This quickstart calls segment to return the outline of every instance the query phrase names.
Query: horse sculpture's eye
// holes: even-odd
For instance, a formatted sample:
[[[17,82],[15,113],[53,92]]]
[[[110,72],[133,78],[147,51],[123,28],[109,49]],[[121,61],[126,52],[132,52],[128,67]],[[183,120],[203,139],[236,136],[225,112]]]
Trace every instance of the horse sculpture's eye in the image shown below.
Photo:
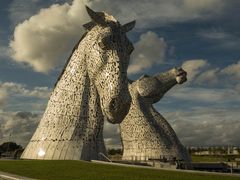
[[[98,44],[101,49],[106,49],[106,46],[105,45],[101,40]]]
[[[110,36],[107,36],[103,38],[98,44],[100,47],[101,48],[105,50],[110,49],[112,45],[112,40]]]

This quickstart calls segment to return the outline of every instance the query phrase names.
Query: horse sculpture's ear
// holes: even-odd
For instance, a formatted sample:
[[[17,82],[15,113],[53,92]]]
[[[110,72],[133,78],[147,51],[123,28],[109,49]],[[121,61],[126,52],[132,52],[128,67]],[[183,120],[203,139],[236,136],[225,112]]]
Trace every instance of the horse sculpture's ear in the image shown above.
[[[86,5],[86,9],[88,14],[92,20],[94,22],[98,24],[103,25],[105,24],[105,20],[104,13],[100,12],[96,12],[91,9],[87,6]]]
[[[125,33],[131,30],[135,27],[136,21],[135,20],[130,22],[126,24],[125,24],[121,27],[121,31]]]
[[[83,25],[83,27],[88,31],[90,31],[96,24],[94,22],[90,22]]]

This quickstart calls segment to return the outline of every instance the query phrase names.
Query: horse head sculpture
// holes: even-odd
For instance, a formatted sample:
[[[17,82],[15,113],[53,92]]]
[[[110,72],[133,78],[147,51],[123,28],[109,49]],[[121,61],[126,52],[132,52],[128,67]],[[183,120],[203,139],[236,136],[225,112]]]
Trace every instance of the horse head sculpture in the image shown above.
[[[103,132],[104,118],[113,123],[120,123],[127,114],[130,106],[131,98],[128,89],[127,69],[129,62],[130,55],[133,50],[133,46],[125,34],[134,27],[135,21],[122,25],[113,17],[104,12],[95,12],[86,6],[88,13],[92,21],[84,25],[87,31],[76,45],[61,74],[50,97],[46,110],[33,136],[21,157],[24,159],[78,159],[86,160],[97,159],[102,159],[98,154],[106,154],[106,151],[103,138]]]
[[[154,108],[153,104],[159,101],[163,97],[165,93],[178,84],[182,84],[187,81],[187,72],[181,68],[172,68],[171,70],[157,74],[158,75],[152,76],[144,75],[137,80],[129,85],[129,89],[132,99],[132,103],[128,114],[120,125],[121,138],[123,145],[123,153],[122,160],[134,160],[163,159],[172,161],[177,160],[191,161],[191,158],[186,149],[181,143],[171,126],[163,116]]]
[[[88,72],[89,77],[95,85],[100,96],[101,108],[104,114],[111,123],[120,123],[123,119],[127,113],[130,105],[130,97],[127,86],[128,82],[127,75],[127,68],[129,63],[130,55],[133,50],[133,46],[131,42],[127,39],[126,33],[134,27],[136,21],[134,21],[122,26],[114,17],[104,12],[95,12],[88,7],[86,7],[88,13],[92,20],[92,21],[84,25],[84,26],[88,32],[82,43],[86,50],[85,52],[87,56],[86,60],[88,60],[87,64]],[[87,43],[92,42],[87,46],[84,45],[85,41]]]

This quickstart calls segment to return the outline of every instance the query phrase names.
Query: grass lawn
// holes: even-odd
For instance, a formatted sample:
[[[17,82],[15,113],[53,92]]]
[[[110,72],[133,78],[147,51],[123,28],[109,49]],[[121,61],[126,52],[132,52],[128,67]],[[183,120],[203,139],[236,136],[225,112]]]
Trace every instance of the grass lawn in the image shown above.
[[[57,179],[59,180],[63,179],[68,180],[74,179],[83,180],[87,179],[88,180],[92,179],[97,180],[106,180],[110,179],[117,180],[152,180],[156,179],[161,180],[209,180],[235,180],[240,179],[240,177],[235,177],[215,175],[197,174],[160,170],[150,169],[146,169],[130,167],[114,166],[102,164],[97,164],[88,162],[78,161],[46,161],[48,160],[41,161],[36,160],[22,161],[24,160],[10,161],[12,160],[7,161],[1,160],[0,163],[0,171],[2,171],[16,174],[33,178],[40,179],[53,180]]]

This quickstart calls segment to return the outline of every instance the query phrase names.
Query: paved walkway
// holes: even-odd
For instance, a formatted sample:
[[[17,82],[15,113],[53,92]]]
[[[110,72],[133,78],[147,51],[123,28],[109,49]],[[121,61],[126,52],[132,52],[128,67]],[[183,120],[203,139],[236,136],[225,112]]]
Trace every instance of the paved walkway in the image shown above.
[[[119,163],[108,162],[104,161],[92,160],[90,161],[94,163],[105,164],[117,166],[121,166],[132,167],[148,169],[153,169],[164,170],[171,171],[184,172],[188,173],[203,174],[215,175],[230,176],[235,176],[240,177],[240,174],[223,173],[215,172],[200,171],[194,170],[188,170],[176,169],[164,168],[154,167],[146,166],[134,165]]]
[[[7,173],[0,171],[0,180],[35,180],[30,178],[25,177],[12,174],[8,173]]]

